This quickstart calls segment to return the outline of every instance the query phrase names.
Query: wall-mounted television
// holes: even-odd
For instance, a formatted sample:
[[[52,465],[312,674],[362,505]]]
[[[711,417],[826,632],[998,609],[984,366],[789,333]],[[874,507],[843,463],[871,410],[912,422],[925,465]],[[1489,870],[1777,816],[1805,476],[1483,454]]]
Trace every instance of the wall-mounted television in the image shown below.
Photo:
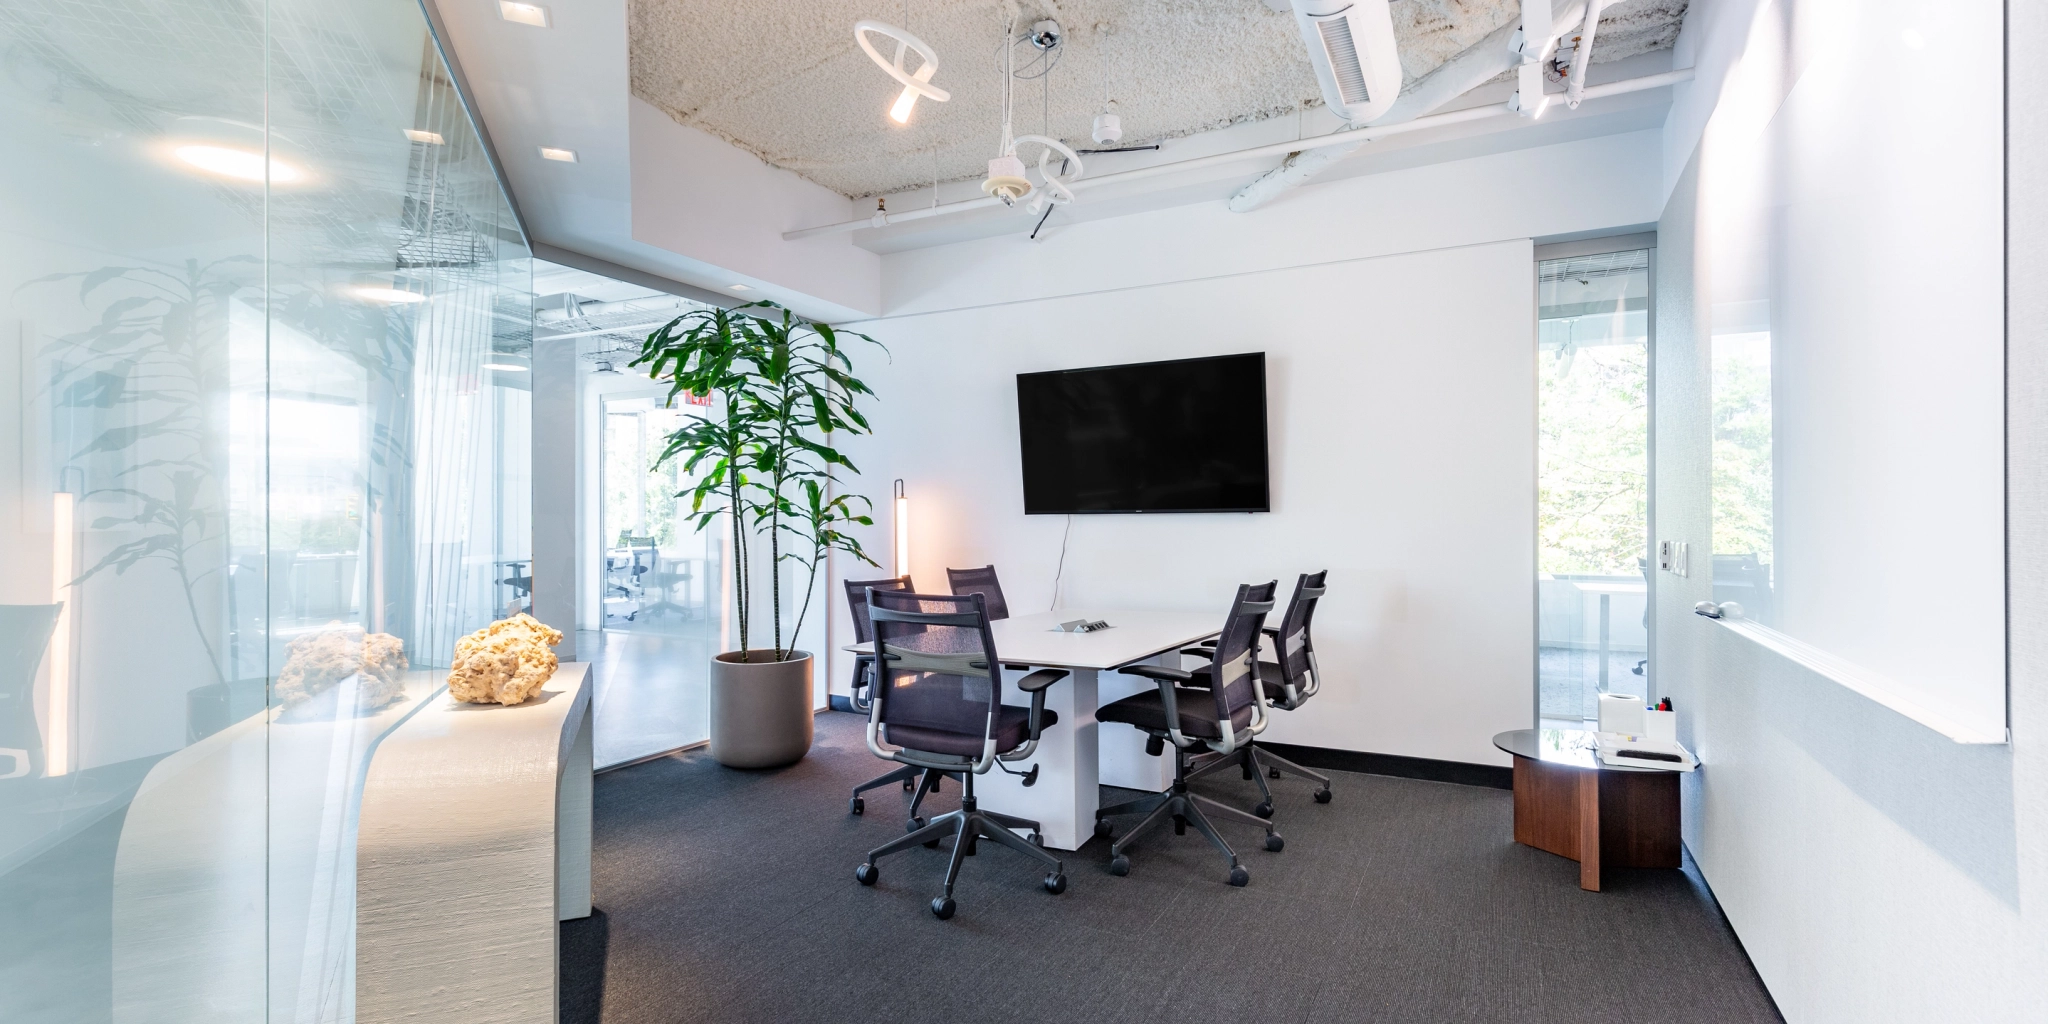
[[[1021,374],[1017,382],[1025,514],[1217,512],[1270,512],[1264,352],[1232,355]]]

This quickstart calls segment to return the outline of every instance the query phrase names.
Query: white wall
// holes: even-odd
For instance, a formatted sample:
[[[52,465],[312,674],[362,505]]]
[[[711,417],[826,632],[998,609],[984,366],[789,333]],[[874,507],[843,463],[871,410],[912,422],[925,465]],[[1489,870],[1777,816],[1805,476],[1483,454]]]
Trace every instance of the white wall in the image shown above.
[[[1075,225],[1039,244],[1006,237],[891,255],[883,266],[890,318],[847,326],[873,333],[892,353],[864,357],[856,369],[877,388],[876,435],[846,445],[865,472],[852,488],[880,499],[903,476],[912,502],[912,572],[921,586],[943,589],[945,567],[995,563],[1014,611],[1048,608],[1065,518],[1022,516],[1014,391],[1017,372],[1256,350],[1267,352],[1275,512],[1258,515],[1074,516],[1062,605],[1079,611],[1152,606],[1223,613],[1234,585],[1329,568],[1332,588],[1316,623],[1328,684],[1313,713],[1280,716],[1269,739],[1471,762],[1504,763],[1489,737],[1534,721],[1535,311],[1532,237],[1647,223],[1657,207],[1657,134],[1641,132],[1314,185],[1255,215],[1230,214],[1218,203]],[[887,560],[887,508],[863,542]],[[834,601],[835,645],[851,638],[843,603]],[[836,580],[885,574],[841,561]],[[831,680],[841,690],[850,666],[840,658]]]
[[[1792,1024],[1827,1022],[2039,1021],[2048,995],[2048,759],[2041,729],[2048,707],[2048,579],[2042,570],[2048,495],[2048,301],[2039,282],[2048,279],[2047,195],[2048,119],[2032,105],[2011,107],[2007,195],[2011,294],[2006,395],[2009,549],[1998,562],[2010,567],[2010,746],[1965,746],[1690,612],[1712,593],[1700,556],[1710,538],[1708,366],[1712,289],[1700,267],[1700,168],[1690,141],[1671,142],[1679,164],[1660,232],[1655,401],[1656,482],[1654,536],[1692,544],[1692,577],[1658,574],[1652,625],[1658,690],[1677,701],[1682,732],[1706,765],[1685,784],[1686,842],[1779,1006]],[[1758,24],[1775,33],[1802,16],[1840,14],[1823,4],[1804,11],[1746,1],[1694,6],[1694,16],[1719,29],[1696,40],[1702,67],[1728,68],[1747,53],[1770,52],[1727,26]],[[2010,96],[2027,96],[2048,85],[2048,9],[2010,4]],[[1939,33],[1947,6],[1930,3],[1899,11],[1892,25]],[[1706,116],[1680,109],[1672,128],[1697,132]],[[1873,223],[1895,223],[1898,211],[1872,210]]]
[[[1065,606],[1116,620],[1110,609],[1160,607],[1224,614],[1235,585],[1328,568],[1331,590],[1315,621],[1320,661],[1329,677],[1315,713],[1284,716],[1267,735],[1276,740],[1468,761],[1491,761],[1490,735],[1529,724],[1533,637],[1534,391],[1532,246],[1520,240],[1272,273],[894,320],[878,333],[895,355],[867,376],[879,393],[874,443],[849,445],[874,480],[903,476],[913,504],[912,574],[923,587],[944,590],[946,566],[997,565],[1014,613],[1049,608],[1064,517],[1023,516],[1013,376],[1020,372],[1256,350],[1267,352],[1274,512],[1260,515],[1075,516],[1065,572]]]

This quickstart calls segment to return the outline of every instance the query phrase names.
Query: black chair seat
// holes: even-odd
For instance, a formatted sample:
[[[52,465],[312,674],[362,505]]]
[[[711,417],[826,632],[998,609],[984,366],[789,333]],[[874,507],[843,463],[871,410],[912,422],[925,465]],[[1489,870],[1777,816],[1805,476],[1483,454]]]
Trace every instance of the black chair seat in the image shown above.
[[[911,750],[972,758],[981,754],[984,738],[979,734],[966,734],[943,729],[927,728],[893,722],[886,727],[885,737],[889,743]],[[1007,752],[1022,745],[1029,736],[1029,709],[1003,704],[996,723],[995,739],[997,752]],[[1041,716],[1041,731],[1057,723],[1057,715],[1052,709],[1043,709]]]
[[[1161,695],[1157,688],[1113,702],[1099,709],[1096,716],[1099,722],[1121,722],[1149,732],[1167,732],[1168,725]],[[1209,690],[1175,687],[1175,698],[1180,720],[1178,728],[1183,735],[1204,739],[1221,739],[1221,731],[1217,724],[1215,696]],[[1233,729],[1248,729],[1252,718],[1252,708],[1248,705],[1232,714]]]
[[[1276,664],[1262,661],[1258,664],[1262,686],[1269,701],[1285,701],[1285,685],[1277,681],[1281,678],[1281,668]],[[1204,666],[1190,670],[1193,677],[1188,685],[1205,689],[1211,689],[1211,667]]]

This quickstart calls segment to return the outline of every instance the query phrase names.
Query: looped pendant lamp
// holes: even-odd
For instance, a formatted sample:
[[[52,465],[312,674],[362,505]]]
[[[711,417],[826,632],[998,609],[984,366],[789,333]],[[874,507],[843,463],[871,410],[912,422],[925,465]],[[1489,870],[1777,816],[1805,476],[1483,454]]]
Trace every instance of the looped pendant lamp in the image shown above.
[[[900,124],[907,124],[911,111],[920,95],[937,102],[947,102],[951,92],[930,83],[939,63],[934,49],[907,30],[872,19],[861,19],[854,25],[854,35],[857,42],[870,59],[904,87],[889,112],[890,118]],[[870,39],[870,32],[896,40],[894,58],[885,58]],[[905,57],[913,49],[924,61],[913,74],[905,68]]]

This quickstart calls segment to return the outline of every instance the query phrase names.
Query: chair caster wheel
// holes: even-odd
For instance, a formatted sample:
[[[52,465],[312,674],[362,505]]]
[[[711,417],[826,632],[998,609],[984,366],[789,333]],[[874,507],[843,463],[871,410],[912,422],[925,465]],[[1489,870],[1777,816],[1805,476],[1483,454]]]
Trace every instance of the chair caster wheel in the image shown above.
[[[902,789],[907,792],[913,791],[915,787],[912,781],[906,778],[902,783]]]
[[[1270,819],[1274,813],[1274,806],[1268,801],[1260,803],[1253,808],[1253,813],[1259,817]]]
[[[1055,895],[1065,893],[1067,886],[1066,876],[1062,873],[1055,872],[1047,875],[1042,884],[1048,893]]]
[[[873,886],[878,878],[878,869],[873,863],[864,863],[856,867],[855,876],[856,880],[864,886]]]
[[[1313,797],[1317,803],[1328,804],[1332,798],[1331,790],[1325,789],[1316,792]]]
[[[914,816],[907,821],[906,828],[906,833],[914,832],[924,827],[928,822],[920,816]]]
[[[1029,837],[1029,841],[1034,845],[1042,849],[1045,844],[1042,834],[1034,831]]]
[[[955,901],[949,897],[939,897],[931,901],[930,908],[935,917],[941,920],[949,919],[955,914],[956,906]]]
[[[1282,778],[1282,773],[1280,769],[1276,768],[1269,768],[1268,770],[1270,779],[1278,779]]]
[[[1241,866],[1233,866],[1228,880],[1229,884],[1235,887],[1245,887],[1249,881],[1249,872]]]
[[[1109,864],[1109,870],[1112,875],[1119,876],[1125,876],[1129,874],[1130,868],[1130,859],[1126,856],[1120,854],[1113,856]]]
[[[864,812],[864,800],[859,797],[854,797],[849,802],[849,813],[855,816],[861,816]]]
[[[969,840],[964,855],[968,857],[976,856],[978,851],[978,841]]]
[[[1112,823],[1106,819],[1097,819],[1094,828],[1094,836],[1098,838],[1102,838],[1106,839],[1110,837],[1113,831]]]
[[[1284,839],[1277,833],[1268,833],[1265,838],[1264,843],[1265,849],[1270,852],[1280,852],[1284,847]]]
[[[1185,835],[1187,827],[1187,820],[1184,816],[1176,815],[1173,817],[1174,829],[1176,835]]]

